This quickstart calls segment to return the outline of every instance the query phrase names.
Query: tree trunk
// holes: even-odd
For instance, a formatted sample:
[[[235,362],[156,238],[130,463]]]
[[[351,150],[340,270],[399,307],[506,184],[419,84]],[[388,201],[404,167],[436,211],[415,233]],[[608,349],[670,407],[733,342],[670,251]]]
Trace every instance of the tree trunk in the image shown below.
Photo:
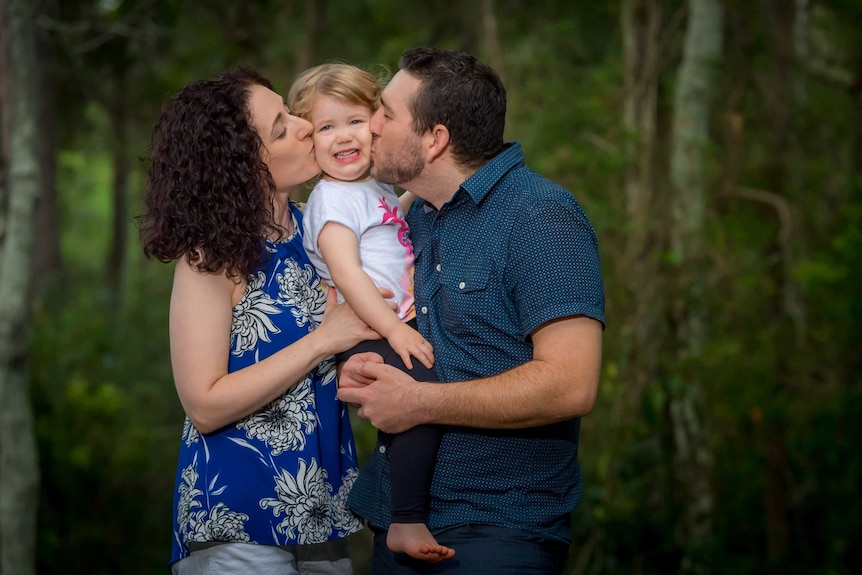
[[[10,130],[7,186],[5,190],[4,234],[0,240],[0,575],[30,575],[35,573],[35,545],[39,474],[28,388],[29,380],[27,334],[30,304],[28,298],[30,261],[33,244],[35,209],[40,186],[37,128],[40,97],[38,90],[39,59],[36,52],[34,3],[29,0],[5,0],[1,4],[5,26],[0,36],[7,37],[10,57],[6,60],[11,81],[7,94],[10,106],[4,106],[4,111],[13,111],[11,117],[4,117],[0,123],[4,130]]]
[[[36,229],[40,231],[35,236],[31,272],[31,286],[36,297],[40,296],[43,288],[55,281],[62,270],[62,260],[60,236],[60,209],[57,195],[56,178],[57,152],[57,136],[55,107],[52,95],[55,91],[52,78],[45,68],[41,68],[39,72],[40,92],[45,100],[40,107],[38,131],[40,143],[40,198],[37,206]],[[40,61],[51,61],[51,49],[41,29],[37,34],[37,45]]]
[[[797,359],[809,357],[807,346],[807,320],[802,288],[793,275],[801,233],[799,219],[793,217],[792,191],[798,186],[794,171],[795,161],[795,144],[791,129],[795,100],[805,98],[800,83],[794,82],[795,57],[805,58],[804,27],[806,4],[797,0],[772,0],[769,4],[769,26],[771,77],[767,88],[772,152],[767,164],[770,193],[774,200],[780,226],[774,242],[768,249],[768,255],[779,254],[778,261],[768,266],[769,274],[776,288],[769,304],[770,316],[766,319],[774,325],[776,360],[772,385],[774,394],[787,393],[787,389],[802,384],[807,370]],[[790,500],[789,469],[786,441],[786,414],[780,409],[775,409],[765,419],[762,431],[765,443],[763,457],[766,482],[763,498],[766,529],[767,555],[773,566],[779,567],[787,552],[789,541]],[[796,39],[793,44],[787,42],[788,36]],[[803,21],[796,24],[796,18],[801,16]]]
[[[312,66],[317,56],[317,48],[323,11],[327,8],[324,0],[307,0],[305,3],[305,17],[304,24],[305,38],[303,43],[296,56],[296,72],[294,75],[298,74]]]
[[[662,4],[648,0],[623,0],[620,23],[623,42],[623,65],[625,94],[623,120],[627,135],[627,165],[625,177],[627,225],[623,259],[617,267],[619,271],[619,283],[628,289],[620,332],[621,366],[620,380],[628,382],[619,401],[615,403],[612,421],[629,422],[640,415],[643,394],[649,383],[658,380],[660,352],[666,331],[662,323],[664,304],[661,298],[659,260],[654,254],[664,251],[657,246],[666,243],[657,234],[663,227],[658,223],[656,200],[658,155],[657,151],[658,97],[661,62],[660,36],[662,29]],[[591,532],[587,541],[577,547],[578,551],[572,571],[573,575],[581,575],[588,571],[592,554],[606,537],[605,527],[601,523]],[[612,459],[619,460],[619,453],[631,440],[631,424],[615,425],[612,441],[608,441]],[[609,471],[602,486],[602,498],[605,505],[612,507],[622,480],[618,469]]]
[[[630,367],[626,379],[631,382],[628,395],[631,404],[636,404],[648,382],[655,377],[662,338],[660,328],[662,313],[659,262],[655,255],[664,241],[657,236],[659,214],[655,208],[658,158],[657,151],[658,97],[660,69],[660,40],[662,16],[662,4],[647,0],[627,0],[623,2],[621,25],[623,34],[625,99],[623,122],[629,136],[627,152],[628,162],[625,181],[628,226],[623,264],[619,267],[624,275],[623,281],[627,286],[631,304],[621,334],[630,341],[622,347],[632,353],[625,363]]]
[[[677,536],[684,553],[681,571],[685,573],[706,573],[707,567],[702,558],[712,534],[713,495],[711,481],[713,458],[708,442],[707,424],[704,418],[704,395],[696,364],[703,346],[705,318],[699,304],[703,294],[704,274],[703,270],[704,244],[702,232],[705,221],[706,192],[707,186],[704,169],[710,114],[710,101],[714,87],[714,71],[721,55],[723,13],[719,0],[690,0],[683,57],[676,84],[670,166],[673,197],[671,203],[671,249],[678,264],[673,312],[677,366],[678,372],[671,385],[670,411],[674,442],[674,462],[682,515]]]
[[[496,11],[495,12],[494,0],[481,0],[482,28],[482,40],[483,50],[489,64],[505,82],[505,74],[503,56],[503,51],[500,44]]]

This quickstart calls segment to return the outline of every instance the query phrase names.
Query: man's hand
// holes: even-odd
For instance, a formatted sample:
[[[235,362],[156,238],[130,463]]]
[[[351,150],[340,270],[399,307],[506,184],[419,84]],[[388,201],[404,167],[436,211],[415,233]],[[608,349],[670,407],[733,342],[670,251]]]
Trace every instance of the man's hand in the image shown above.
[[[378,354],[367,353],[352,356],[343,366],[338,396],[341,401],[358,406],[358,415],[367,420],[378,429],[388,433],[399,433],[418,425],[428,422],[427,414],[420,399],[428,388],[439,387],[439,384],[419,383],[409,376],[395,367],[384,364]]]
[[[362,364],[367,363],[383,363],[384,361],[380,355],[374,352],[365,352],[355,354],[349,357],[346,362],[338,366],[338,371],[337,375],[339,388],[363,388],[375,380],[364,376],[360,371]]]

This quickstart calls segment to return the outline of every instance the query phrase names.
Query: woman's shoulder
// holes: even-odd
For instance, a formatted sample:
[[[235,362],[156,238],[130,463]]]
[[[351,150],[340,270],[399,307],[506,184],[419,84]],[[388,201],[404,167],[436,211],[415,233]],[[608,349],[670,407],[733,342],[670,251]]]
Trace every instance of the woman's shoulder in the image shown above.
[[[201,269],[197,262],[191,260],[187,254],[177,259],[175,264],[174,281],[179,281],[201,285],[221,286],[224,289],[232,290],[234,285],[245,283],[238,275],[228,274],[226,269],[222,269],[217,271],[212,272]]]

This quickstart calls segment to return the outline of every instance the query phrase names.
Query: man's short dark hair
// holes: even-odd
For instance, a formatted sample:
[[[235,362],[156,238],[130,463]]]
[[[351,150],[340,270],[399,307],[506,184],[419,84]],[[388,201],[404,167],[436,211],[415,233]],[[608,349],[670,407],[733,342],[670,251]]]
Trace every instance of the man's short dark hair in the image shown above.
[[[505,89],[497,73],[490,67],[480,62],[470,54],[433,48],[414,48],[404,52],[399,64],[400,68],[421,81],[421,85],[410,105],[413,119],[413,128],[419,135],[439,124],[446,126],[449,131],[452,154],[460,164],[473,168],[481,167],[502,150],[506,108],[506,96]]]

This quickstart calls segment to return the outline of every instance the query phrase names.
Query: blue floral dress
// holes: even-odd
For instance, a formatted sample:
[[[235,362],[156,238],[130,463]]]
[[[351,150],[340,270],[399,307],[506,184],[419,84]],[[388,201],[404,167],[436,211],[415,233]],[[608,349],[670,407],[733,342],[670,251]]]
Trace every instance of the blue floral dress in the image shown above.
[[[255,413],[214,433],[201,435],[186,417],[181,441],[174,496],[174,533],[171,564],[187,556],[189,542],[240,542],[273,545],[311,544],[342,538],[361,528],[360,520],[346,508],[346,497],[359,472],[346,406],[336,399],[335,364],[331,356],[276,400]],[[302,213],[292,204],[296,235],[280,243],[267,243],[270,259],[250,277],[245,294],[233,311],[228,371],[233,372],[258,362],[304,336],[320,325],[325,307],[325,289],[302,247]]]

